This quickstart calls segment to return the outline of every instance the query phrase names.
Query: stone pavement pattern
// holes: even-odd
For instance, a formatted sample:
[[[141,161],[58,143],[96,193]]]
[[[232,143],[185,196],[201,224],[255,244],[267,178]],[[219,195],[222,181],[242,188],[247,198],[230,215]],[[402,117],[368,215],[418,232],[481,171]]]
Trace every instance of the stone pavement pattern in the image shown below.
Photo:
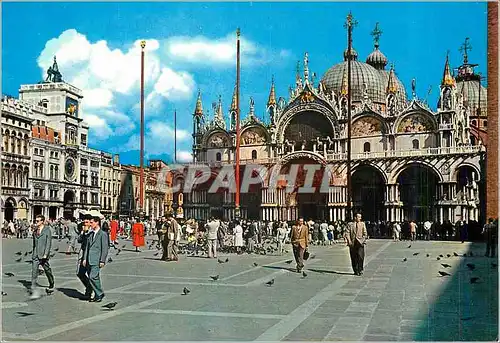
[[[293,256],[227,255],[229,263],[219,264],[217,260],[182,256],[179,263],[161,263],[155,249],[134,253],[130,241],[121,241],[128,246],[117,257],[111,249],[113,261],[104,268],[101,276],[106,296],[101,304],[84,302],[77,298],[84,289],[76,277],[76,257],[58,253],[51,261],[56,280],[57,291],[36,301],[28,301],[24,285],[30,281],[30,264],[16,261],[15,251],[30,251],[30,241],[2,240],[2,273],[13,272],[15,277],[3,277],[2,290],[9,294],[2,297],[3,340],[47,340],[52,341],[75,340],[99,341],[112,340],[140,341],[155,340],[264,340],[268,341],[287,340],[365,340],[369,341],[412,340],[434,341],[445,340],[495,340],[498,336],[498,271],[490,265],[497,260],[483,257],[484,245],[454,242],[411,242],[411,249],[408,242],[393,242],[385,240],[370,240],[366,249],[365,272],[361,278],[352,275],[347,248],[343,245],[310,248],[315,257],[306,262],[307,278],[292,271],[295,263],[285,264]],[[440,277],[437,272],[444,269],[439,263],[448,263],[451,277]],[[113,311],[103,310],[102,305],[112,301],[119,302]],[[456,252],[461,255],[470,251],[474,253],[473,257],[445,257]],[[468,283],[471,276],[480,276],[478,284]],[[465,263],[475,263],[475,271],[468,270]],[[190,295],[181,295],[184,286],[191,290]],[[44,287],[47,283],[44,275],[38,281]],[[270,287],[264,283],[274,278],[276,283]],[[220,279],[213,282],[209,276],[218,274]],[[18,312],[34,313],[23,318]],[[440,254],[446,255],[440,262],[435,259]],[[65,241],[57,244],[65,251]]]

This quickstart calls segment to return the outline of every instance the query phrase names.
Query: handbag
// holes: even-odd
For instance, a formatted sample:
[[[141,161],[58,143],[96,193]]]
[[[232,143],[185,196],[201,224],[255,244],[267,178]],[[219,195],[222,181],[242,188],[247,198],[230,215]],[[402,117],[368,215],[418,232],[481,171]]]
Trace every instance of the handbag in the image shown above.
[[[310,255],[309,251],[307,249],[304,251],[303,258],[304,260],[308,260],[308,259]]]

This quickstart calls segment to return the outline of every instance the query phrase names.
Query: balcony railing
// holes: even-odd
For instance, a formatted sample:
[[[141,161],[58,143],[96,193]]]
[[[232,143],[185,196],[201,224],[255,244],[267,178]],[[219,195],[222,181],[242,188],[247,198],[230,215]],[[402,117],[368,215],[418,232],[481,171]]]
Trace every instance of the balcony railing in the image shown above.
[[[407,150],[394,150],[378,152],[372,152],[352,153],[351,158],[354,160],[377,159],[384,158],[399,158],[419,156],[435,156],[444,155],[467,154],[472,154],[479,153],[485,146],[473,146],[445,147],[428,148]],[[281,159],[278,157],[272,157],[270,158],[248,159],[241,159],[240,164],[255,164],[276,163]],[[347,160],[347,153],[326,153],[326,161],[338,161]],[[232,164],[235,162],[225,160],[227,161],[211,161],[207,163],[209,167],[220,167],[223,165]],[[325,158],[322,153],[315,153],[323,158]],[[295,153],[302,152],[300,151],[295,151]],[[203,164],[204,162],[200,161],[199,163]],[[303,151],[306,153],[310,151]]]
[[[448,130],[453,129],[453,124],[449,123],[442,123],[444,124],[439,124],[439,129],[441,129]]]

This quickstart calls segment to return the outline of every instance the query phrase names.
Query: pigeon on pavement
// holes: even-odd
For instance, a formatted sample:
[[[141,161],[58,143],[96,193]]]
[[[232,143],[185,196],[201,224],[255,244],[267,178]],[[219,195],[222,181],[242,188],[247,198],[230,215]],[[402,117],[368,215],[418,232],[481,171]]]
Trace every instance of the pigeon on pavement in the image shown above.
[[[9,277],[12,277],[16,275],[10,272],[6,272],[6,273],[3,274],[7,276]]]
[[[472,270],[471,271],[475,269],[475,265],[470,263],[467,263],[466,266],[470,269],[468,270]]]
[[[446,272],[441,271],[437,272],[442,276],[450,276],[450,274]]]
[[[444,267],[447,268],[451,268],[452,266],[448,264],[440,264]]]
[[[117,302],[113,302],[106,304],[101,307],[103,307],[108,309],[109,310],[113,310],[113,309],[117,304]]]
[[[216,276],[210,276],[211,279],[215,281],[217,281],[219,279],[219,275],[214,275]]]
[[[183,295],[186,295],[190,293],[190,290],[188,288],[184,287],[183,290]]]
[[[275,280],[276,279],[273,279],[271,280],[267,282],[266,281],[266,285],[271,286],[274,284]]]

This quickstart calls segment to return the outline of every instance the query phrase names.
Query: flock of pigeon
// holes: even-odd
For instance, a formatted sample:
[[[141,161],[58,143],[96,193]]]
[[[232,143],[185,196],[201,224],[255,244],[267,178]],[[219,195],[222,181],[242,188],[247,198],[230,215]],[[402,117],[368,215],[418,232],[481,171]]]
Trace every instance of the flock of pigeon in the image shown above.
[[[439,270],[438,273],[441,277],[444,277],[451,276],[451,274],[444,271]],[[473,284],[477,283],[480,279],[479,277],[475,276],[474,276],[470,278],[470,283]],[[471,263],[467,263],[466,265],[468,269],[468,270],[473,271],[477,268],[476,267],[475,265]],[[449,254],[446,255],[447,258],[456,257],[460,257],[461,255],[453,251],[453,255]],[[441,263],[441,266],[445,268],[451,268],[452,266],[446,263]],[[470,255],[464,254],[463,253],[462,257],[473,257],[474,255],[472,251],[468,254]],[[444,258],[444,254],[439,254],[441,255],[437,256],[436,260],[439,261]],[[498,264],[492,262],[491,265],[492,268],[497,268]],[[411,255],[415,256],[419,255],[419,252],[416,252]],[[403,262],[407,262],[408,258],[405,257],[402,261]],[[426,253],[426,257],[430,257],[430,253]],[[406,248],[411,248],[411,244]]]

